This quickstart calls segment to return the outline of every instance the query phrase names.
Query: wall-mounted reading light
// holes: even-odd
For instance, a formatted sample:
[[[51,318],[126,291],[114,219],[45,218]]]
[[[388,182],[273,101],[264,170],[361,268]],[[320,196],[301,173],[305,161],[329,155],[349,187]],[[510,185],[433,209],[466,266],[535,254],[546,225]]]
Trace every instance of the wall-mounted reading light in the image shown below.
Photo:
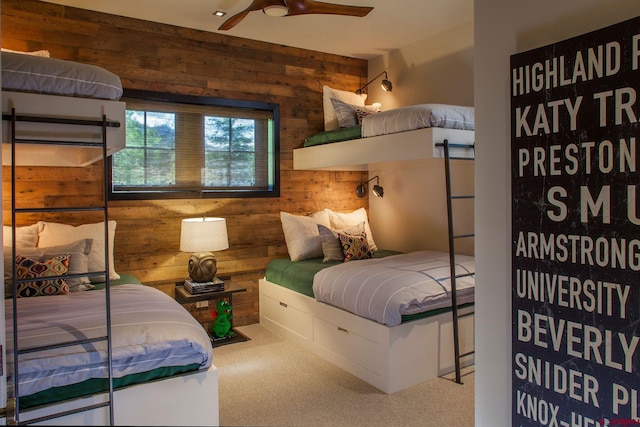
[[[356,91],[357,94],[362,94],[363,90],[370,84],[376,80],[376,79],[384,74],[385,76],[381,84],[383,90],[390,92],[392,91],[392,84],[388,79],[388,75],[386,71],[383,71]]]
[[[384,189],[379,184],[379,176],[374,176],[374,177],[365,182],[364,182],[357,186],[356,191],[356,195],[360,198],[364,198],[366,194],[366,187],[368,183],[375,179],[376,179],[376,184],[373,186],[372,191],[375,196],[382,198],[384,194]]]

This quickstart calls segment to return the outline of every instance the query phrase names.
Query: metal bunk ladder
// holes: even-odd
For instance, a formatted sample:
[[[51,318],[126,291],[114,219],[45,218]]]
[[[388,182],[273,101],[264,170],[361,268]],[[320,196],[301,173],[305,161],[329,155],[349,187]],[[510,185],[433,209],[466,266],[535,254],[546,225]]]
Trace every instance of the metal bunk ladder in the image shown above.
[[[454,343],[455,371],[455,379],[456,383],[462,384],[461,375],[461,359],[474,354],[474,350],[461,354],[460,351],[459,328],[459,321],[461,318],[473,315],[473,312],[467,313],[463,315],[458,314],[459,306],[457,298],[457,289],[456,280],[463,277],[474,276],[474,273],[457,274],[455,258],[456,257],[455,242],[458,239],[474,237],[474,233],[455,234],[453,216],[454,206],[453,202],[457,200],[470,199],[474,199],[475,195],[456,195],[452,194],[451,170],[451,160],[458,160],[473,161],[475,156],[471,157],[451,157],[449,148],[474,149],[474,144],[459,144],[451,143],[446,139],[442,142],[435,145],[444,148],[446,187],[448,223],[451,288]]]
[[[105,366],[108,372],[108,389],[105,401],[33,419],[27,420],[29,424],[41,422],[99,408],[108,407],[109,419],[109,424],[114,426],[113,403],[112,348],[110,307],[108,222],[107,187],[108,183],[106,162],[107,156],[107,128],[121,126],[118,122],[108,121],[103,114],[102,120],[69,119],[50,117],[17,115],[14,107],[9,114],[2,114],[3,121],[10,121],[11,147],[11,217],[13,240],[13,338],[14,342],[13,355],[13,416],[9,424],[25,424],[21,419],[21,414],[19,397],[19,359],[20,355],[71,346],[83,345],[96,342],[106,342]],[[102,212],[105,229],[105,270],[82,274],[41,278],[18,279],[16,264],[16,215],[23,213],[64,212],[87,212],[94,211]],[[43,346],[27,348],[18,348],[18,318],[17,287],[18,283],[33,282],[64,278],[72,278],[81,276],[104,276],[106,284],[105,311],[105,334],[96,338],[74,340]],[[83,206],[52,208],[16,208],[16,146],[21,144],[62,145],[70,145],[86,147],[102,148],[103,170],[103,200],[101,206]],[[71,125],[101,127],[102,142],[76,141],[64,141],[33,139],[23,139],[16,137],[16,126],[18,122],[44,123],[54,125]]]

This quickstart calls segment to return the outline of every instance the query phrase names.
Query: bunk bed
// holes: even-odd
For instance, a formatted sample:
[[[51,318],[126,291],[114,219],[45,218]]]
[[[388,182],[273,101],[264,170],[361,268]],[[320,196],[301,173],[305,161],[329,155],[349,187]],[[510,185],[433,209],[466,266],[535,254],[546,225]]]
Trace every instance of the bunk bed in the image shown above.
[[[21,121],[19,130],[22,138],[41,142],[37,144],[22,144],[15,154],[15,165],[20,166],[49,166],[84,167],[102,158],[100,128],[61,123],[57,118],[100,117],[105,114],[113,122],[124,123],[126,103],[118,101],[122,95],[122,87],[118,76],[100,67],[41,56],[41,50],[38,55],[2,51],[2,112],[7,113],[13,108],[23,115],[53,118],[47,122]],[[125,147],[125,126],[108,126],[107,131],[107,156]],[[9,122],[4,120],[2,130],[3,143],[2,148],[3,165],[9,165],[11,160]],[[72,143],[94,141],[94,146]]]
[[[474,274],[473,259],[452,253],[413,253],[391,257],[417,257],[424,263],[435,262],[440,271],[435,275],[444,292],[439,294],[441,305],[430,309],[421,306],[413,316],[400,316],[400,322],[384,323],[381,319],[363,317],[363,312],[357,312],[348,307],[361,305],[363,301],[354,302],[354,296],[347,304],[335,305],[337,300],[344,299],[344,279],[318,299],[315,282],[326,271],[334,271],[328,274],[342,276],[353,262],[322,263],[323,257],[303,261],[275,260],[271,262],[263,279],[259,283],[261,324],[273,331],[294,340],[329,361],[387,393],[393,393],[435,377],[454,372],[459,383],[461,366],[473,363],[473,290]],[[431,104],[404,108],[402,112],[393,111],[364,115],[361,123],[345,128],[329,129],[308,139],[303,148],[294,149],[294,170],[338,170],[367,171],[381,164],[429,159],[448,162],[452,159],[472,159],[474,155],[473,109],[468,107],[453,107],[454,115],[464,120],[446,120],[447,106]],[[380,271],[366,266],[352,278],[357,288],[362,283],[379,280]],[[410,115],[407,123],[419,124],[417,130],[398,123],[398,117],[406,112]],[[414,259],[412,263],[424,274],[430,268]],[[359,260],[354,263],[380,263],[378,260]],[[352,105],[357,116],[361,109]],[[457,196],[449,195],[449,204]],[[454,235],[451,223],[448,234]],[[305,281],[314,285],[304,287]],[[334,299],[324,298],[328,293]]]
[[[361,123],[341,128],[326,130],[307,138],[302,148],[294,149],[294,170],[368,170],[370,164],[421,159],[444,158],[443,140],[447,140],[457,145],[451,147],[451,157],[473,158],[474,128],[474,112],[472,107],[454,106],[439,104],[421,104],[372,114],[368,114],[361,119]],[[353,115],[359,111],[355,106]]]
[[[7,353],[8,383],[13,384],[16,422],[74,425],[215,425],[218,421],[218,393],[217,370],[212,361],[212,347],[206,333],[190,314],[169,296],[140,284],[133,277],[121,276],[113,269],[113,236],[116,222],[109,220],[106,190],[102,206],[74,206],[54,209],[16,206],[16,166],[82,166],[101,160],[124,146],[125,103],[117,101],[122,93],[119,78],[102,69],[33,55],[2,52],[3,164],[11,164],[11,224],[9,249],[14,266],[11,274],[13,298],[5,301],[5,310],[11,317],[5,326],[13,350]],[[99,211],[105,220],[101,223],[75,226],[42,222],[22,228],[17,226],[19,214],[39,212],[80,212]],[[67,241],[72,237],[84,237],[85,225],[105,234],[93,234],[87,246]],[[87,264],[82,271],[71,270],[71,260],[87,254]],[[36,239],[25,249],[20,231],[36,232]],[[104,183],[108,182],[106,161],[102,161]],[[85,284],[71,290],[66,280]],[[42,275],[43,267],[51,265],[52,274]],[[75,247],[73,255],[69,255],[70,248],[60,249],[65,245]],[[56,250],[64,253],[49,257]]]

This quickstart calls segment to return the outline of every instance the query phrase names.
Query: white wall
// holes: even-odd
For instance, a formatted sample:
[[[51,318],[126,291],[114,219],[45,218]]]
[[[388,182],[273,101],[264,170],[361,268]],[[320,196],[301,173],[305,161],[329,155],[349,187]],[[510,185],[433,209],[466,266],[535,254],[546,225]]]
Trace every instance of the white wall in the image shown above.
[[[393,84],[393,91],[389,93],[383,91],[380,85],[382,77],[367,87],[368,103],[381,102],[384,111],[406,105],[429,103],[442,103],[473,106],[473,21],[462,25],[396,50],[391,51],[369,61],[368,70],[369,79],[383,71],[387,70],[389,79]]]
[[[384,198],[369,196],[369,214],[372,232],[378,247],[404,252],[420,250],[433,250],[447,252],[449,248],[444,159],[429,159],[410,162],[377,164],[370,167],[369,174],[370,178],[378,175],[385,191]],[[452,162],[452,186],[456,195],[473,195],[473,161]],[[473,208],[474,204],[472,200],[456,200],[453,206],[454,227],[456,234],[472,233],[474,229],[473,218]],[[474,238],[456,239],[455,244],[456,253],[473,254]]]
[[[475,65],[476,142],[478,147],[476,158],[476,321],[476,427],[511,426],[511,312],[510,255],[510,128],[509,63],[510,55],[559,41],[610,25],[640,15],[640,3],[636,0],[540,0],[536,1],[510,0],[475,0]]]
[[[469,22],[462,25],[396,50],[387,53],[369,61],[369,78],[373,78],[382,71],[387,70],[389,79],[393,84],[393,92],[384,92],[380,86],[382,78],[378,79],[367,88],[369,94],[367,103],[381,102],[383,111],[408,105],[428,103],[441,103],[473,106],[473,23]],[[406,252],[423,249],[448,251],[447,214],[444,176],[444,162],[430,160],[399,165],[381,164],[370,168],[369,177],[380,175],[380,183],[385,189],[384,199],[369,197],[369,214],[373,234],[379,247]],[[460,190],[455,194],[473,194],[473,164],[468,163],[455,166],[453,182]],[[473,231],[473,203],[457,203],[454,216],[457,233]],[[456,240],[456,252],[470,254],[473,250],[473,239]]]

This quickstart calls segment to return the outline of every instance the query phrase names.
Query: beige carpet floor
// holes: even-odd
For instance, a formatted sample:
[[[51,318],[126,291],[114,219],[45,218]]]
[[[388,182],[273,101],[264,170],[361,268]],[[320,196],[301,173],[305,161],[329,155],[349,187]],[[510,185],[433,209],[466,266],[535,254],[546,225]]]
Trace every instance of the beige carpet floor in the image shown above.
[[[214,348],[214,364],[219,368],[219,387],[220,425],[225,426],[403,426],[441,427],[445,426],[474,427],[474,379],[473,366],[465,370],[462,385],[456,383],[449,378],[437,378],[390,395],[384,393],[303,348],[268,331],[258,324],[237,328],[252,340]]]

